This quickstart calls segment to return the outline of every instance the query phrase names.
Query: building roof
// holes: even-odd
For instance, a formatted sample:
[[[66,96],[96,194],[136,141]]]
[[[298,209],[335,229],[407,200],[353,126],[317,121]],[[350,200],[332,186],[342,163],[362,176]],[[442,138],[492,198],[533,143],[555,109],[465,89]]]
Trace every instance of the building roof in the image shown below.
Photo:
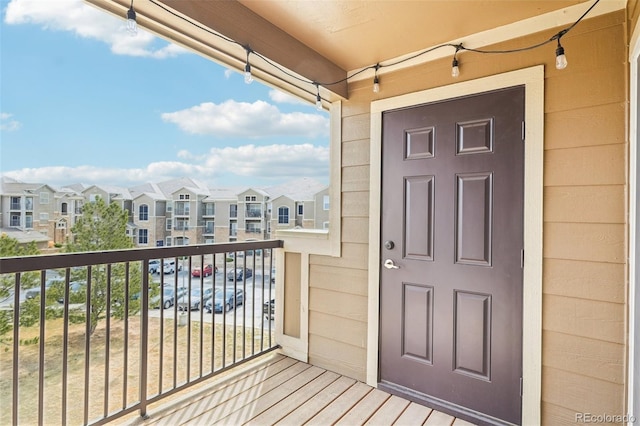
[[[279,185],[266,188],[266,191],[272,199],[282,196],[285,196],[296,201],[312,201],[317,193],[327,188],[328,185],[312,178],[304,177],[280,184]]]
[[[17,228],[0,228],[0,234],[3,234],[18,241],[18,243],[22,244],[26,244],[35,241],[36,243],[47,242],[51,239],[48,236],[36,231],[32,230],[21,230]]]

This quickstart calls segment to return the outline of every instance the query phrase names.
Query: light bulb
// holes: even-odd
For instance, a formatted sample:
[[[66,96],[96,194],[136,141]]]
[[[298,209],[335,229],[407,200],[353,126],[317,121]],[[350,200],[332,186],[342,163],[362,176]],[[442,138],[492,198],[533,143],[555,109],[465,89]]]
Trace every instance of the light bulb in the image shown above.
[[[244,77],[244,81],[246,84],[250,84],[253,82],[253,78],[251,72],[251,68],[250,64],[247,63],[245,67]]]
[[[377,76],[374,78],[373,91],[375,93],[379,93],[380,89],[379,79]]]
[[[556,69],[561,70],[566,68],[568,64],[564,51],[564,48],[560,45],[559,44],[556,50],[556,59],[555,66],[556,64]]]
[[[460,74],[459,65],[458,60],[454,58],[452,62],[451,76],[455,78],[459,76]]]
[[[132,36],[135,36],[137,33],[137,28],[136,13],[134,9],[133,8],[133,3],[127,13],[127,22],[126,29],[128,33]]]
[[[321,111],[323,110],[322,103],[322,99],[319,93],[319,91],[316,98],[316,103],[315,103],[317,111]]]

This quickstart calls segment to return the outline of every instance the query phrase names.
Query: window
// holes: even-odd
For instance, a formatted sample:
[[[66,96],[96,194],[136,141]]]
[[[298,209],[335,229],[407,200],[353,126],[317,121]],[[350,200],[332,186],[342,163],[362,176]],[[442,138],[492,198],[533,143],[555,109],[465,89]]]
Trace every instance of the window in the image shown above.
[[[147,245],[148,243],[148,230],[146,229],[139,229],[138,232],[138,244],[142,244]]]
[[[298,204],[297,209],[297,215],[299,216],[303,216],[304,209],[303,208],[303,204]]]
[[[13,210],[21,210],[21,198],[19,197],[11,197],[10,202],[10,209]]]
[[[94,203],[101,197],[97,194],[90,194],[89,197],[89,201],[92,203]]]
[[[18,214],[12,214],[10,220],[10,226],[15,227],[19,227],[21,223],[21,216]]]
[[[323,222],[323,229],[325,229],[325,230],[329,229],[329,222],[327,221],[325,222]]]
[[[208,216],[214,216],[215,214],[215,204],[213,203],[205,203],[204,206],[204,210],[203,215]]]
[[[189,200],[190,198],[190,194],[179,194],[179,199],[182,200]]]
[[[189,220],[187,219],[176,219],[175,228],[175,230],[181,231],[185,231],[189,229]]]
[[[246,225],[245,229],[247,233],[261,233],[261,230],[260,223],[251,222],[247,222]]]
[[[56,227],[58,229],[66,229],[67,227],[67,225],[66,220],[61,220],[57,222]]]
[[[61,205],[61,214],[64,215],[68,215],[68,206],[66,202],[63,202]]]
[[[324,195],[323,198],[323,208],[325,211],[329,210],[330,204],[330,202],[329,195]]]
[[[173,201],[168,201],[166,207],[166,211],[168,212],[172,212],[173,210]]]
[[[232,218],[236,218],[237,216],[237,204],[231,204],[230,207],[230,217]]]
[[[232,238],[233,237],[237,236],[237,222],[231,222],[229,228],[229,234]]]
[[[41,192],[40,195],[40,204],[49,204],[49,193],[45,192]]]
[[[190,203],[187,201],[183,201],[179,202],[176,202],[175,208],[175,215],[189,215],[190,213]]]
[[[148,221],[149,217],[149,208],[147,204],[141,204],[139,208],[139,220],[144,221]]]
[[[205,244],[214,244],[215,242],[215,238],[213,237],[208,237],[206,238],[205,239]]]
[[[33,217],[31,214],[27,214],[25,217],[25,228],[28,229],[32,229],[33,227]]]
[[[206,222],[205,220],[205,226],[204,233],[209,234],[214,234],[215,230],[215,228],[214,221],[207,220]]]
[[[33,197],[26,197],[25,200],[25,209],[28,210],[33,210]]]
[[[254,203],[257,199],[255,195],[249,195],[245,196],[245,202],[250,202],[254,201]]]
[[[284,206],[278,208],[278,224],[288,224],[289,222],[289,208]]]
[[[165,230],[169,230],[168,231],[172,230],[172,219],[168,218],[166,221],[166,225]]]

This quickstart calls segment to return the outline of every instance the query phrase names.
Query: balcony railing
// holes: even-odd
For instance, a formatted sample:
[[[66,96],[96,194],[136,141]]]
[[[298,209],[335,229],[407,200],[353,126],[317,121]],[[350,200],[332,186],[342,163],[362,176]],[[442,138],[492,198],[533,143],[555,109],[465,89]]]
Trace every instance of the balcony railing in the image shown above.
[[[245,212],[245,216],[248,218],[261,218],[262,216],[262,211],[260,210],[246,210]]]
[[[273,250],[284,246],[281,240],[264,241],[22,257],[0,258],[0,283],[10,291],[0,294],[0,335],[0,399],[7,401],[6,410],[0,410],[0,424],[104,424],[136,411],[145,417],[148,405],[276,348],[272,327],[274,299]]]

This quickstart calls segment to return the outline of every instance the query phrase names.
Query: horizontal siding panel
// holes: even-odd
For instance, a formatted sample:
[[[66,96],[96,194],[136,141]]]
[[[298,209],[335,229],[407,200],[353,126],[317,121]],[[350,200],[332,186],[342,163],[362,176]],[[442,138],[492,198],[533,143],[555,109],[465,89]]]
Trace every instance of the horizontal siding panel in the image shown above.
[[[605,414],[624,414],[624,386],[548,367],[543,367],[542,378],[542,392],[544,401],[581,413]]]
[[[567,426],[577,426],[576,418],[577,412],[573,410],[543,401],[541,404],[541,425]],[[610,423],[601,423],[607,425]]]
[[[586,108],[545,114],[545,149],[562,149],[586,146],[598,146],[608,144],[625,144],[625,102],[619,102],[612,104],[600,105]]]
[[[367,298],[363,296],[342,293],[316,288],[309,288],[309,310],[327,314],[342,318],[363,322],[367,322]],[[339,324],[339,318],[336,318],[336,324]]]
[[[310,264],[310,287],[320,288],[333,291],[358,295],[366,297],[368,292],[368,271],[360,269],[338,268],[327,266]]]
[[[549,331],[544,331],[543,336],[543,365],[558,369],[619,384],[624,384],[625,377],[624,372],[625,346],[621,344],[606,342]]]
[[[319,312],[311,311],[309,317],[309,333],[344,343],[361,348],[366,349],[367,337],[367,324],[363,322],[351,320],[343,318],[337,318],[333,316]]]
[[[615,144],[599,146],[545,151],[544,170],[544,186],[577,186],[600,185],[625,185],[625,165],[626,145]]]
[[[362,114],[353,116],[343,117],[342,122],[342,141],[350,141],[370,138],[370,114]]]
[[[544,192],[544,222],[552,222],[595,223],[625,223],[625,187],[621,185],[609,185],[607,186],[571,186],[545,187]]]
[[[620,264],[551,259],[545,259],[543,265],[543,292],[547,294],[617,303],[625,303],[625,264]]]
[[[368,165],[361,166],[343,167],[342,172],[342,192],[369,191],[370,169]]]
[[[344,167],[365,165],[369,165],[370,163],[369,139],[362,139],[357,141],[345,142],[342,143],[342,166]]]
[[[342,217],[369,217],[369,191],[363,191],[361,192],[342,192]]]
[[[309,363],[316,366],[362,381],[366,381],[366,350],[317,335],[309,335]]]
[[[310,255],[310,263],[314,264],[338,267],[342,267],[350,269],[362,269],[367,270],[368,266],[368,244],[342,243],[341,248],[341,252],[342,256],[340,258],[336,257],[315,255]]]
[[[625,263],[625,225],[617,224],[583,224],[561,223],[544,223],[544,245],[543,252],[545,258],[594,261],[599,262]]]
[[[551,78],[545,79],[545,112],[573,110],[592,106],[624,102],[626,98],[625,78],[618,78],[625,74],[624,62],[620,62],[607,67],[591,69],[583,72],[575,72],[559,73]],[[585,90],[585,82],[590,82],[589,90]],[[606,60],[600,56],[597,60]],[[563,45],[568,52],[567,45]]]
[[[369,239],[369,222],[368,218],[356,217],[358,218],[344,217],[342,223],[342,242],[359,243],[367,244]]]
[[[621,344],[625,342],[625,306],[620,304],[548,295],[543,295],[543,311],[542,316],[543,330],[554,331],[561,333]]]

